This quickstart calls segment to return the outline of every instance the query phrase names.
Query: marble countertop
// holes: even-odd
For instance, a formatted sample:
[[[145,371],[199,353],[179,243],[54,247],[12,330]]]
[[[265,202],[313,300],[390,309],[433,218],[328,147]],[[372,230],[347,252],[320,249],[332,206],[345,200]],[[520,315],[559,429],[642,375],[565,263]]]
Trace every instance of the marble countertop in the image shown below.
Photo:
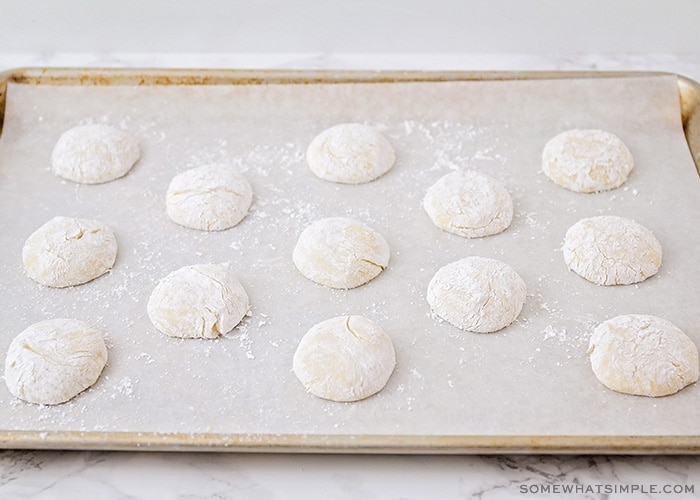
[[[0,450],[0,498],[91,498],[110,499],[133,498],[178,498],[267,499],[284,498],[385,499],[544,498],[700,498],[700,458],[693,456],[540,456],[518,455],[475,456],[266,454],[152,452],[54,451]],[[636,55],[586,54],[516,55],[500,54],[316,54],[39,53],[0,53],[0,70],[22,67],[144,67],[441,70],[629,70],[673,72],[700,81],[700,53]]]

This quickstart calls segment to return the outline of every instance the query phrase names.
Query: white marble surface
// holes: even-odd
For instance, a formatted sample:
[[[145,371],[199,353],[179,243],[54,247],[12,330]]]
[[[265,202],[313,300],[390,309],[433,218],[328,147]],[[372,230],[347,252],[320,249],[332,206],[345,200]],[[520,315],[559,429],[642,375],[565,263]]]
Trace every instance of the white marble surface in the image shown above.
[[[256,454],[38,451],[0,450],[0,498],[60,499],[185,498],[254,499],[301,498],[364,499],[563,498],[700,498],[700,458],[693,456],[427,456]],[[700,51],[693,54],[618,55],[602,54],[501,55],[485,54],[306,54],[80,53],[0,53],[0,70],[30,66],[266,68],[477,70],[651,70],[678,73],[700,81],[700,55]],[[683,493],[668,495],[662,491],[669,488],[687,489]],[[574,493],[566,494],[564,488],[574,488]]]
[[[267,0],[254,2],[241,0],[168,0],[101,0],[94,2],[67,0],[5,0],[0,18],[0,45],[3,51],[40,51],[49,48],[61,52],[90,49],[94,51],[177,52],[188,50],[200,53],[224,50],[239,52],[389,52],[512,52],[536,54],[554,49],[566,52],[653,52],[680,53],[697,50],[697,20],[700,15],[700,4],[695,0],[666,0],[662,1],[610,0],[500,0],[478,1],[450,0],[388,0],[328,2],[321,0]]]

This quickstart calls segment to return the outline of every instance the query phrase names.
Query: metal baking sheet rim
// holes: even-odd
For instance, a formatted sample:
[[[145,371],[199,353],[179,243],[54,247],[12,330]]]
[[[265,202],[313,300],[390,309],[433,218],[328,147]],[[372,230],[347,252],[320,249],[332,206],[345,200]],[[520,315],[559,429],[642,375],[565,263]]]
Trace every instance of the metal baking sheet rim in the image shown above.
[[[0,447],[8,449],[64,450],[153,451],[284,453],[407,454],[455,455],[460,454],[687,454],[700,453],[700,436],[574,436],[570,435],[534,436],[508,436],[486,435],[473,436],[371,435],[278,435],[274,434],[252,435],[107,432],[33,432],[12,431],[0,433]]]
[[[573,435],[509,436],[483,435],[474,436],[372,435],[249,435],[110,432],[80,432],[0,431],[0,449],[191,451],[230,452],[323,453],[452,454],[519,453],[560,454],[604,453],[609,454],[700,454],[700,436],[583,436]],[[35,85],[214,85],[282,83],[288,84],[372,82],[449,81],[469,80],[473,81],[632,77],[665,75],[669,73],[647,72],[478,72],[459,71],[439,72],[404,71],[258,70],[134,69],[24,68],[0,72],[0,134],[4,115],[7,84],[11,82]],[[684,76],[676,75],[678,79],[680,112],[687,142],[696,167],[700,173],[700,84]]]

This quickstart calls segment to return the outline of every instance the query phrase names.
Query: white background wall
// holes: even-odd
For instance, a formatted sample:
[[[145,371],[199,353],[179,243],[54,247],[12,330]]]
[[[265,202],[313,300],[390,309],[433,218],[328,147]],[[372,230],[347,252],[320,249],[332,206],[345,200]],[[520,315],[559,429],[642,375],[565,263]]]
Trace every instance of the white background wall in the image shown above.
[[[0,0],[0,52],[69,52],[102,51],[125,52],[207,52],[252,53],[260,52],[389,53],[614,53],[700,53],[700,0],[389,0],[249,0],[23,0]]]

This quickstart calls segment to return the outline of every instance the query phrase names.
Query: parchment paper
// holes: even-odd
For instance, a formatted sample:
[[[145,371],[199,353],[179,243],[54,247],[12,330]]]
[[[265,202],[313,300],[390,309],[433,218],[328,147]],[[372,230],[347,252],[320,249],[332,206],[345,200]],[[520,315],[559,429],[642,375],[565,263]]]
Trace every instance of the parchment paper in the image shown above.
[[[3,430],[41,430],[287,434],[454,435],[697,435],[700,431],[700,388],[693,385],[673,396],[655,399],[618,394],[607,389],[594,378],[586,354],[589,335],[598,323],[623,313],[655,314],[672,321],[700,345],[697,249],[700,245],[700,183],[682,134],[676,78],[659,77],[532,81],[201,86],[69,87],[9,85],[6,119],[0,140],[0,277],[2,284],[0,351],[4,355],[13,337],[34,322],[55,317],[79,318],[102,328],[109,342],[109,363],[96,385],[66,404],[48,408],[18,401],[0,385],[0,424]],[[317,322],[344,314],[362,314],[382,325],[395,343],[398,365],[386,387],[378,395],[357,403],[331,403],[308,394],[291,371],[292,356],[301,337]],[[229,261],[248,291],[252,303],[251,315],[227,337],[216,340],[176,340],[159,333],[148,321],[145,303],[159,279],[183,265]],[[528,284],[527,304],[514,324],[492,335],[463,332],[432,316],[425,298],[426,285],[439,267],[468,255],[494,257],[510,264]],[[659,274],[637,286],[599,287],[568,271],[559,249],[567,228],[581,218],[601,214],[629,216],[651,229],[663,245],[664,259]],[[25,238],[43,223],[57,215],[99,219],[114,229],[120,247],[114,271],[88,284],[68,289],[46,289],[24,276],[20,255]],[[390,266],[371,283],[350,291],[332,290],[305,280],[292,265],[291,254],[298,235],[311,222],[329,216],[357,217],[384,235],[392,249]],[[471,240],[439,231],[420,207],[426,189],[447,171],[472,168],[499,178],[515,199],[513,226],[500,235]],[[256,195],[249,216],[235,228],[215,234],[186,229],[171,222],[165,212],[165,190],[175,173],[212,162],[229,162],[247,175]],[[599,128],[618,134],[633,152],[637,167],[619,190],[587,195],[570,192],[552,183],[541,173],[540,156],[546,140],[569,128]],[[329,183],[312,176],[305,163],[305,146],[323,129],[343,121],[373,124],[385,133],[397,152],[396,166],[373,183],[355,186]],[[141,142],[142,158],[126,177],[103,185],[79,185],[60,179],[49,170],[51,150],[62,131],[84,123],[107,123],[130,132]]]

